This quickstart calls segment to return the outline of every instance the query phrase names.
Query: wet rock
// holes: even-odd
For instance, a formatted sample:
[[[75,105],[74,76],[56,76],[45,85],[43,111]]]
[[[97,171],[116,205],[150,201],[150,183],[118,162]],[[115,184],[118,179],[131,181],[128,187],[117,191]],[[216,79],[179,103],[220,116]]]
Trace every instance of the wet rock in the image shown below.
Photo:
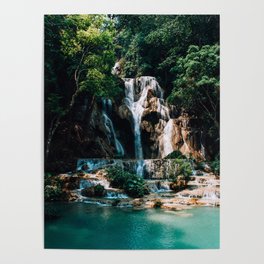
[[[106,195],[106,191],[102,185],[99,184],[94,186],[88,187],[87,187],[81,190],[81,195],[87,197],[102,197]]]
[[[133,201],[133,207],[141,207],[143,205],[144,201],[143,199],[139,198],[135,199]]]
[[[126,119],[130,121],[132,121],[133,120],[131,111],[130,110],[125,104],[121,104],[123,105],[119,106],[118,110],[118,114],[121,119]]]

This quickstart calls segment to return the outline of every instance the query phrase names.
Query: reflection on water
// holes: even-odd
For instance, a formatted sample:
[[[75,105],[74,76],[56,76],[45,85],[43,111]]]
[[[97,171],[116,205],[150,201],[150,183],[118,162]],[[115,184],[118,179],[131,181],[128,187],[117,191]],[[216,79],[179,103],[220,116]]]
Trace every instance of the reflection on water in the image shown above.
[[[125,208],[102,207],[83,203],[73,203],[69,204],[59,204],[51,205],[59,217],[55,219],[45,221],[45,248],[90,249],[182,249],[219,248],[219,208],[203,207],[185,211],[177,211],[179,212],[158,209],[136,210]]]

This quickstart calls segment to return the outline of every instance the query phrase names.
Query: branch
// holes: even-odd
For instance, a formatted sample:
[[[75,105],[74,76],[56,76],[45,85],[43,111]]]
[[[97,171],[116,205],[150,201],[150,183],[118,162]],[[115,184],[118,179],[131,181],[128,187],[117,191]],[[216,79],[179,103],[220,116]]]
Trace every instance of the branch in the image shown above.
[[[87,52],[88,48],[89,47],[87,47],[83,49],[83,52],[81,58],[77,67],[74,74],[74,77],[76,84],[77,91],[79,88],[79,75],[80,77],[79,72],[80,68],[82,64],[84,58]]]
[[[206,95],[207,95],[211,104],[213,109],[214,109],[215,112],[216,110],[216,106],[213,101],[206,88],[205,89]]]
[[[200,103],[202,106],[206,111],[208,115],[215,124],[217,128],[219,128],[219,124],[217,120],[215,120],[217,119],[213,117],[211,113],[208,109],[203,103],[201,100]]]

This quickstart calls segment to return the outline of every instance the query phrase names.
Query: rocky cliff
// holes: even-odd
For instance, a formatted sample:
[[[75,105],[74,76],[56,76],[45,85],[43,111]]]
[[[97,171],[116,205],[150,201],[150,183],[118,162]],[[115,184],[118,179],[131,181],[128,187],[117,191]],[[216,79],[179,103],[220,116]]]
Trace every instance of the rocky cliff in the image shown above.
[[[133,79],[123,79],[124,97],[120,100],[113,102],[109,99],[102,98],[93,102],[85,93],[81,93],[75,100],[75,104],[70,114],[65,117],[61,122],[52,141],[50,153],[45,165],[45,171],[62,171],[74,169],[78,158],[116,158],[139,159],[160,159],[177,150],[186,156],[191,156],[198,160],[204,160],[206,157],[206,147],[202,143],[202,135],[197,118],[191,116],[174,106],[167,103],[164,97],[164,92],[154,77],[144,76]]]

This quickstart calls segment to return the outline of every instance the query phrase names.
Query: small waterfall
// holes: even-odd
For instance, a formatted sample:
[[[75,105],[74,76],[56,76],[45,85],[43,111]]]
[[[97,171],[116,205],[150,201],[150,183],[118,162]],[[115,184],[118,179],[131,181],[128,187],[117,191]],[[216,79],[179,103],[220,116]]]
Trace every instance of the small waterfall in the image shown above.
[[[162,158],[167,156],[168,155],[173,152],[173,143],[172,145],[173,137],[173,128],[174,128],[173,124],[173,119],[170,119],[167,123],[164,129],[163,134],[163,149]]]
[[[210,188],[204,191],[202,199],[209,200],[218,200],[220,198],[219,191],[217,189],[213,188]]]
[[[136,164],[136,174],[139,176],[143,177],[144,170],[145,160],[138,160]]]
[[[114,127],[112,121],[109,116],[111,114],[112,108],[112,103],[110,99],[103,99],[102,102],[102,115],[104,120],[104,124],[107,132],[107,137],[110,144],[112,141],[113,140],[118,157],[119,156],[123,157],[124,155],[124,150],[122,145],[118,139],[117,139]]]
[[[203,132],[201,132],[200,142],[201,148],[201,153],[204,158],[205,158],[205,148],[202,142]]]
[[[106,198],[111,199],[124,199],[128,198],[128,195],[124,194],[126,193],[121,193],[114,191],[110,189],[111,190],[107,190]]]
[[[104,168],[105,166],[110,164],[114,162],[115,161],[103,159],[79,159],[77,162],[77,171],[81,170],[89,173],[93,172],[95,170]]]
[[[147,180],[146,183],[146,185],[150,193],[167,193],[173,191],[170,188],[170,186],[171,182],[166,180]]]
[[[163,98],[158,98],[157,103],[157,111],[160,115],[160,118],[163,120],[169,120],[170,118],[169,112],[169,108],[165,105],[163,104],[165,103]]]
[[[81,179],[80,184],[80,189],[83,189],[95,186],[100,184],[100,185],[104,186],[105,189],[108,189],[110,186],[110,182],[106,181],[108,180],[102,179],[104,180],[92,179]]]

